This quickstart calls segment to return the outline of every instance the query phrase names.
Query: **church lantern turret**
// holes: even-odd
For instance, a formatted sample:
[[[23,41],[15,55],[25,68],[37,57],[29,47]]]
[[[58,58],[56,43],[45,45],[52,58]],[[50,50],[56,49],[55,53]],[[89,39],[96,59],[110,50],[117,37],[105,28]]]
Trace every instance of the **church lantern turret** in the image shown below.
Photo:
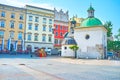
[[[94,11],[95,11],[93,7],[92,8],[91,4],[87,11],[88,13],[88,17],[90,18],[94,17]]]

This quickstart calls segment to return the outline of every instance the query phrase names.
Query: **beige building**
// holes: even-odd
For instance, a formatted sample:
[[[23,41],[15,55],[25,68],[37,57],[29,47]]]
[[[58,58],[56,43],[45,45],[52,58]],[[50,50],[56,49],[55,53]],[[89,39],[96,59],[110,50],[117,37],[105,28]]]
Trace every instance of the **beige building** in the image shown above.
[[[11,45],[10,50],[14,50],[16,48],[14,48],[15,46],[14,45],[17,40],[18,47],[17,45],[17,50],[20,50],[22,48],[21,45],[21,40],[24,39],[24,32],[25,26],[26,14],[26,10],[23,8],[15,7],[7,5],[1,4],[0,5],[0,49],[2,44],[2,40],[4,37],[4,49],[7,49],[8,44],[6,43],[8,43],[8,39],[11,38]]]
[[[69,32],[72,26],[73,27],[80,26],[80,25],[84,19],[85,18],[79,18],[76,16],[72,16],[74,17],[70,18],[69,25]]]
[[[41,8],[29,5],[26,5],[27,12],[26,17],[26,27],[25,32],[26,36],[25,41],[25,47],[26,49],[32,51],[33,53],[36,49],[41,48],[45,48],[45,50],[50,49],[54,48],[53,47],[54,39],[54,35],[52,31],[54,23],[54,11],[52,10],[47,9],[43,8]]]

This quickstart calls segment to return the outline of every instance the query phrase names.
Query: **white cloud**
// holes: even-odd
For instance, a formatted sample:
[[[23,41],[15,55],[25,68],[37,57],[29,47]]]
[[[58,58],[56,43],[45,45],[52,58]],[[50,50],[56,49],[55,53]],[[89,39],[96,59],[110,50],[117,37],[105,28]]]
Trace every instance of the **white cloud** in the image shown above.
[[[3,4],[14,6],[19,7],[24,7],[25,3],[23,2],[21,1],[23,0],[3,0],[1,1],[0,2]]]
[[[53,11],[54,7],[54,6],[50,4],[46,3],[38,3],[30,2],[30,0],[0,0],[1,4],[4,4],[18,7],[24,7],[26,5],[30,5],[38,7],[40,7],[50,9],[52,9]]]
[[[53,11],[54,7],[58,10],[58,11],[62,9],[63,9],[64,13],[65,11],[66,13],[67,9],[62,7],[63,6],[54,6],[54,4],[46,3],[39,3],[41,2],[36,3],[31,0],[0,0],[0,3],[3,4],[14,6],[19,7],[25,7],[25,5],[30,5],[38,7],[40,7],[48,9],[52,9]]]
[[[54,8],[54,6],[50,4],[44,3],[38,4],[40,3],[30,3],[27,5],[31,5],[44,8],[51,9],[53,10]]]

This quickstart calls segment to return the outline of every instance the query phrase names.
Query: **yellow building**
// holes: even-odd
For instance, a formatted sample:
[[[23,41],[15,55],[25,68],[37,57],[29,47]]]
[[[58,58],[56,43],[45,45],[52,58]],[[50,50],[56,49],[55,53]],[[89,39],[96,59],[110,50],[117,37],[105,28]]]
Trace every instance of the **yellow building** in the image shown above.
[[[7,5],[1,4],[0,5],[0,45],[2,45],[2,40],[4,37],[4,49],[7,49],[8,44],[6,43],[8,43],[8,39],[11,38],[11,45],[12,45],[10,49],[13,50],[14,50],[14,44],[16,40],[18,43],[17,50],[20,49],[21,49],[21,40],[25,39],[24,38],[25,20],[26,22],[26,10],[24,8],[20,8]]]
[[[76,16],[72,16],[74,17],[70,18],[69,25],[69,30],[70,32],[70,28],[73,27],[80,26],[81,22],[85,19],[83,18],[79,18]]]

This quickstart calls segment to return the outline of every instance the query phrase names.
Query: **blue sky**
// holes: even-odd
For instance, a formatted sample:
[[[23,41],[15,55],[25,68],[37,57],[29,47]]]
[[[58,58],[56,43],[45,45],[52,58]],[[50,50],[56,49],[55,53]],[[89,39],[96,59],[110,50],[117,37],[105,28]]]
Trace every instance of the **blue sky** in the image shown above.
[[[103,23],[106,21],[111,21],[113,25],[113,31],[114,35],[118,33],[117,32],[120,27],[120,7],[119,9],[120,4],[120,0],[0,0],[0,4],[1,3],[14,6],[23,7],[26,5],[24,4],[29,4],[34,6],[43,7],[50,9],[54,9],[52,8],[57,7],[55,8],[59,10],[62,9],[63,11],[67,11],[68,9],[69,13],[69,16],[72,17],[72,16],[77,14],[78,17],[81,17],[86,18],[87,16],[87,10],[90,5],[90,2],[95,10],[95,17],[99,18]]]

